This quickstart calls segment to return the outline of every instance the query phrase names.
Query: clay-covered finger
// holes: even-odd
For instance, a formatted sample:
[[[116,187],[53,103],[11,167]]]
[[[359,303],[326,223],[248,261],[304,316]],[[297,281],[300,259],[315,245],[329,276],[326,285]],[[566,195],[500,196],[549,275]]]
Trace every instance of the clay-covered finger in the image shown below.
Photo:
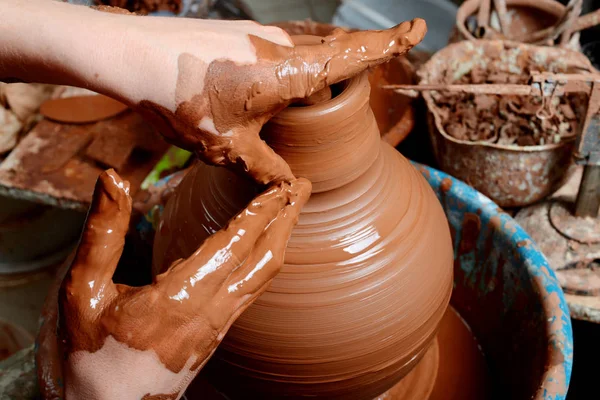
[[[231,151],[229,158],[235,162],[233,169],[241,170],[242,173],[248,175],[258,183],[262,185],[294,180],[295,178],[288,164],[265,143],[258,135],[248,132],[238,136],[239,137]]]
[[[388,61],[393,58],[406,53],[415,46],[422,41],[427,31],[426,23],[423,19],[417,18],[410,21],[406,21],[386,30],[372,31],[361,31],[348,33],[342,30],[337,30],[331,35],[325,38],[323,45],[333,48],[336,53],[329,62],[327,80],[329,85],[352,77],[368,68]]]
[[[159,276],[158,280],[171,286],[169,291],[178,291],[180,286],[185,288],[188,293],[196,289],[200,291],[200,295],[208,296],[218,290],[221,283],[226,280],[233,270],[239,267],[249,256],[258,239],[269,224],[276,218],[279,213],[290,201],[292,197],[291,185],[287,183],[281,183],[268,189],[251,201],[249,205],[237,215],[222,229],[210,237],[188,258],[171,267],[164,276]]]
[[[289,202],[266,229],[257,242],[250,255],[241,267],[232,274],[223,287],[222,294],[234,301],[252,296],[266,289],[266,285],[279,271],[282,266],[286,247],[293,228],[297,222],[300,211],[309,198],[311,191],[311,183],[307,180],[302,178],[292,182],[291,187],[292,195]],[[236,304],[236,308],[243,304]]]
[[[92,201],[72,266],[67,278],[68,284],[78,286],[72,290],[84,296],[88,293],[94,297],[99,293],[105,293],[108,286],[112,285],[112,277],[123,250],[125,238],[128,229],[132,206],[132,200],[129,194],[130,187],[128,182],[122,180],[112,169],[102,173],[97,180]]]
[[[360,73],[370,67],[386,62],[393,58],[406,53],[423,39],[427,31],[426,23],[423,19],[417,18],[411,21],[407,21],[389,29],[377,31],[369,31],[347,32],[341,29],[337,29],[330,35],[322,39],[320,44],[296,46],[294,50],[295,55],[279,67],[278,76],[289,82],[289,87],[295,88],[294,95],[299,98],[309,96],[326,86],[348,79]],[[286,71],[294,71],[293,75]]]

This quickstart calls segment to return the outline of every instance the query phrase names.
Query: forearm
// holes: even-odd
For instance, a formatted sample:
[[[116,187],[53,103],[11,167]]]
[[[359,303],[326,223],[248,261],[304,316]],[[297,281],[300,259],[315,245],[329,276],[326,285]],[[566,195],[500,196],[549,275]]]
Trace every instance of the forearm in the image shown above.
[[[0,81],[19,81],[69,85],[87,88],[132,103],[151,96],[155,93],[164,93],[165,88],[156,87],[163,81],[148,79],[153,72],[148,68],[157,67],[154,63],[145,63],[144,59],[150,55],[144,49],[143,37],[145,26],[135,20],[142,17],[130,15],[119,15],[97,11],[83,6],[77,6],[49,0],[1,0],[0,5]]]

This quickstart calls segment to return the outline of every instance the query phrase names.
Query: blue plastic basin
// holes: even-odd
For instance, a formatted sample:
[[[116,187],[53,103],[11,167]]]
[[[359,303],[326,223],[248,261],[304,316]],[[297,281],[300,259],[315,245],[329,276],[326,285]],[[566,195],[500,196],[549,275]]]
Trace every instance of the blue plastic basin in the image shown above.
[[[565,399],[571,374],[573,355],[573,337],[568,307],[555,275],[543,255],[524,230],[508,215],[489,199],[466,184],[442,172],[419,164],[415,164],[431,185],[441,202],[448,218],[451,229],[455,252],[454,273],[454,289],[451,303],[470,326],[482,347],[487,359],[499,398],[549,400]]]

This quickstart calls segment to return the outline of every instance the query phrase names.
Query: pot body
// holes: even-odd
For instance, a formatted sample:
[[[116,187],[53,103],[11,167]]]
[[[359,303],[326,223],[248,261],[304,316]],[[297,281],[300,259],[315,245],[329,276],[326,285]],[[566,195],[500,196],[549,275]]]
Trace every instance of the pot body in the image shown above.
[[[422,176],[394,149],[381,141],[375,120],[369,105],[369,86],[367,74],[348,81],[338,97],[311,107],[291,107],[281,112],[266,125],[261,135],[290,165],[295,175],[307,177],[313,184],[313,195],[302,211],[287,247],[284,266],[265,293],[236,320],[207,367],[213,382],[233,398],[273,398],[372,399],[390,388],[413,368],[430,347],[450,297],[452,286],[452,249],[448,225],[440,204]],[[184,179],[167,205],[155,239],[154,264],[156,273],[178,258],[191,254],[209,234],[218,230],[256,194],[257,188],[224,169],[198,164]]]

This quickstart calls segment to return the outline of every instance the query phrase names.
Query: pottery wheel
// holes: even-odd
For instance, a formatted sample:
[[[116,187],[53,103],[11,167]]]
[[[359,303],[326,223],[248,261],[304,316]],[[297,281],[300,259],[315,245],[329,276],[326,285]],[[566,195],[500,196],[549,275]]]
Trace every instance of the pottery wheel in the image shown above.
[[[434,388],[437,376],[439,363],[439,346],[437,337],[432,345],[415,368],[398,383],[387,392],[374,400],[421,400],[429,398]]]

